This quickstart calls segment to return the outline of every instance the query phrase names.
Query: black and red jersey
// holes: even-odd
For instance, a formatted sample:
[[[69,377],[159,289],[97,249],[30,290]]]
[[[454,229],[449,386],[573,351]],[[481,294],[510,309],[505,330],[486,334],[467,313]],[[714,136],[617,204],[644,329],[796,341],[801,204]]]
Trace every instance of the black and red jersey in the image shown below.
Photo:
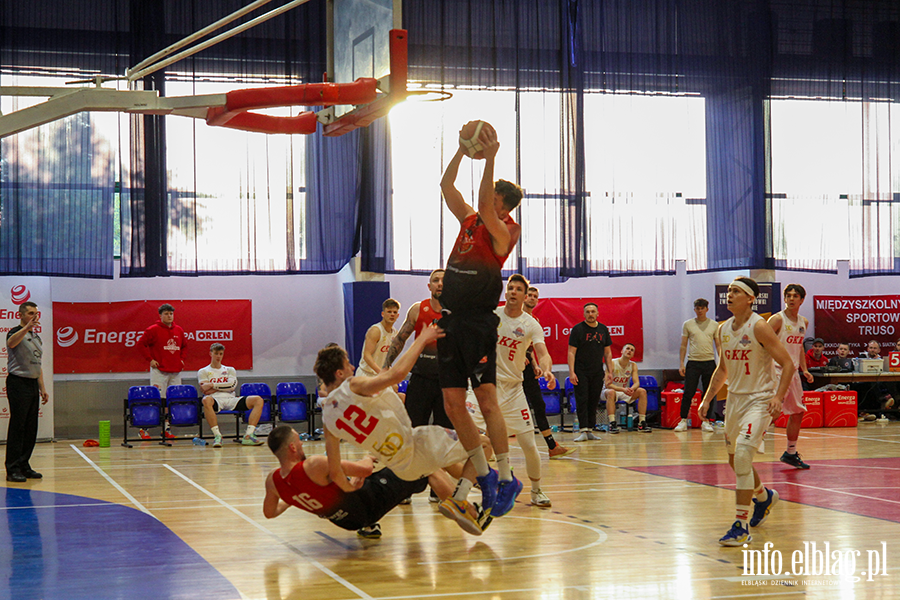
[[[487,311],[492,312],[496,308],[503,290],[501,269],[510,251],[501,256],[494,253],[491,235],[477,212],[465,218],[447,263],[444,277],[441,301],[442,306],[454,313],[461,313]],[[508,227],[515,223],[508,215],[503,221]]]

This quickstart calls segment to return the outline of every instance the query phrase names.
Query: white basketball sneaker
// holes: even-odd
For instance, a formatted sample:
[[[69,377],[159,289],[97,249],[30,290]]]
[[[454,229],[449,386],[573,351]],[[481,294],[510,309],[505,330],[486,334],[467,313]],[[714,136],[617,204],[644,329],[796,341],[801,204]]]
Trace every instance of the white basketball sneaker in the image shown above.
[[[674,429],[673,431],[676,432],[685,432],[687,429],[687,420],[685,419],[681,419],[681,420],[678,424]]]

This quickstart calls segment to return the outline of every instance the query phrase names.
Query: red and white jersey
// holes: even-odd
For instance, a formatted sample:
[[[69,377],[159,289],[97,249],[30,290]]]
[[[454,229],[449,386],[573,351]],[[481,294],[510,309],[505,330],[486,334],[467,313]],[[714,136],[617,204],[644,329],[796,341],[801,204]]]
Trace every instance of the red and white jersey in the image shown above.
[[[625,388],[629,388],[633,372],[633,362],[629,360],[627,366],[623,366],[621,357],[611,361],[613,369],[610,374],[611,378],[611,384]]]
[[[210,364],[198,371],[198,380],[201,385],[204,383],[211,383],[216,387],[216,391],[211,395],[217,399],[233,397],[238,384],[236,372],[234,368],[223,365],[218,368],[213,368]]]
[[[390,388],[383,389],[377,396],[360,396],[351,391],[349,378],[326,397],[319,400],[322,411],[324,426],[333,434],[341,439],[368,451],[382,462],[389,465],[393,462],[405,460],[414,450],[412,425],[405,407],[397,394]]]
[[[768,351],[755,339],[754,326],[763,319],[757,313],[752,313],[749,319],[738,330],[733,329],[734,317],[727,320],[720,328],[721,346],[728,373],[728,394],[754,394],[763,392],[774,393],[776,388],[774,361]]]
[[[798,315],[798,321],[791,321],[784,310],[779,313],[782,320],[782,325],[777,335],[787,350],[795,367],[799,369],[800,358],[804,350],[803,344],[808,322],[806,318]],[[781,367],[776,363],[776,372],[780,373]]]
[[[544,342],[543,330],[535,318],[523,311],[521,315],[514,318],[507,315],[503,307],[499,307],[494,311],[499,317],[496,364],[496,375],[498,380],[513,381],[523,381],[523,371],[525,367],[527,350],[532,344]]]
[[[384,325],[380,322],[372,326],[377,329],[380,337],[373,355],[379,369],[383,365],[392,341],[398,330],[393,328],[389,331],[385,330]],[[377,372],[369,365],[364,357],[360,361],[359,369],[366,373],[364,374],[373,375]]]

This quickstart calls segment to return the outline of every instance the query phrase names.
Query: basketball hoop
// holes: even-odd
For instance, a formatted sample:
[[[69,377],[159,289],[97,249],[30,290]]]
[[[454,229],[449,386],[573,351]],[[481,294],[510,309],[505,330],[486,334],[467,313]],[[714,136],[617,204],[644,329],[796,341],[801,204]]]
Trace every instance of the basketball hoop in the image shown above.
[[[310,83],[283,87],[243,89],[221,94],[169,97],[160,97],[156,90],[133,90],[134,82],[155,72],[279,15],[310,0],[294,0],[192,47],[187,46],[272,0],[258,0],[156,53],[126,71],[124,77],[96,76],[90,79],[66,82],[76,84],[94,84],[90,87],[0,87],[0,95],[35,97],[47,97],[44,102],[0,116],[0,139],[83,111],[124,112],[134,114],[172,115],[203,119],[210,125],[263,133],[308,134],[316,132],[321,122],[326,136],[337,136],[367,125],[388,112],[394,105],[410,96],[421,96],[422,92],[407,92],[407,36],[405,30],[393,29],[388,33],[390,73],[381,79],[361,77],[351,82]],[[288,106],[325,106],[318,112],[305,111],[294,117],[279,117],[252,112],[256,110]],[[131,89],[123,90],[102,87],[104,82],[127,80]],[[348,113],[336,117],[333,107],[342,105],[356,107]],[[444,96],[433,100],[450,98],[448,92],[438,92]],[[399,15],[394,13],[394,24],[399,22]]]

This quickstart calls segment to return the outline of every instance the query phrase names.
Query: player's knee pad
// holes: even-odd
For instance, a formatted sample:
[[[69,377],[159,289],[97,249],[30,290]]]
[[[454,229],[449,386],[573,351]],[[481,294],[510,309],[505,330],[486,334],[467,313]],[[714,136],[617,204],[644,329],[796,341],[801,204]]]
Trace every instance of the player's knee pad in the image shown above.
[[[736,477],[736,488],[744,490],[754,488],[753,461],[755,450],[746,444],[736,444],[733,462],[734,462],[734,469]]]
[[[526,469],[529,478],[537,480],[541,479],[541,471],[540,456],[538,452],[535,440],[535,435],[531,432],[521,434],[517,434],[516,439],[523,451],[525,457]]]

